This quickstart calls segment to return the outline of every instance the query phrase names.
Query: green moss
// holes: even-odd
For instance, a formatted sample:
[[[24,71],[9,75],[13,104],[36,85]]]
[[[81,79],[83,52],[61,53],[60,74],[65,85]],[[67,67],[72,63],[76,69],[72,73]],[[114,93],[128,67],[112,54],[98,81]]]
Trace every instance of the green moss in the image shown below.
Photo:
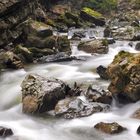
[[[113,61],[114,64],[119,63],[126,58],[127,58],[128,62],[132,60],[133,54],[128,52],[122,51],[120,51],[115,57]]]
[[[84,12],[94,17],[101,18],[103,17],[102,14],[87,7],[85,7],[81,10]]]
[[[103,13],[105,12],[108,13],[112,11],[112,10],[116,10],[117,8],[117,1],[119,0],[84,0],[83,6],[86,7],[84,6],[91,8],[92,8],[99,11]]]

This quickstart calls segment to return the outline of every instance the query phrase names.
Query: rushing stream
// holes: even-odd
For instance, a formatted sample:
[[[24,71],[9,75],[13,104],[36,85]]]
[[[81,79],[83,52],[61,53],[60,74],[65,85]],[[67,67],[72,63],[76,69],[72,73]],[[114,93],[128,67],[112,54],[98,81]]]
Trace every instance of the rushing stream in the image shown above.
[[[139,140],[140,138],[136,133],[136,130],[140,124],[140,120],[133,119],[131,116],[134,112],[140,105],[140,101],[134,104],[127,105],[122,108],[117,108],[114,102],[112,111],[107,113],[97,113],[92,115],[88,117],[70,120],[58,119],[49,116],[45,117],[35,117],[26,115],[22,113],[21,98],[21,89],[20,85],[25,76],[29,73],[37,73],[44,76],[49,77],[53,77],[58,78],[69,83],[73,83],[75,81],[79,83],[91,83],[96,86],[99,86],[106,89],[109,83],[103,80],[100,80],[98,75],[95,72],[96,67],[100,65],[106,66],[110,64],[116,54],[121,50],[125,50],[131,52],[136,52],[133,47],[129,46],[127,41],[118,41],[114,44],[109,46],[109,53],[105,55],[93,55],[87,54],[81,51],[78,51],[76,45],[78,44],[75,42],[72,43],[72,55],[77,56],[81,56],[87,60],[79,61],[74,60],[70,62],[53,63],[29,66],[26,67],[25,70],[9,71],[3,73],[0,78],[0,126],[5,126],[11,128],[14,132],[14,136],[6,139],[9,140],[68,140],[119,140],[117,139],[126,140]],[[109,136],[98,132],[94,129],[94,124],[101,122],[101,121],[106,122],[117,122],[121,125],[128,128],[128,131],[126,131],[121,134],[113,136]]]

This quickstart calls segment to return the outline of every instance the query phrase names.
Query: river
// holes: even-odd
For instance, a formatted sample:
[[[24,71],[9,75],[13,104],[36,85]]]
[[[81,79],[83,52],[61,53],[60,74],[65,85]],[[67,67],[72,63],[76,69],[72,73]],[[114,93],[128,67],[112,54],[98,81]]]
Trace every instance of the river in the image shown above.
[[[109,53],[104,55],[95,55],[87,54],[81,51],[78,51],[76,47],[77,43],[72,43],[72,55],[82,57],[87,59],[82,61],[74,60],[70,62],[49,63],[44,64],[28,66],[24,69],[15,71],[8,71],[3,73],[0,77],[0,126],[5,126],[10,128],[14,131],[14,136],[5,139],[8,140],[68,140],[116,140],[120,139],[125,140],[139,140],[140,138],[136,133],[137,128],[140,124],[140,120],[133,119],[131,116],[134,112],[140,105],[140,101],[134,104],[130,104],[123,107],[119,108],[114,104],[111,112],[105,113],[97,113],[92,115],[88,117],[69,120],[59,119],[48,115],[44,116],[35,117],[23,114],[22,112],[21,95],[21,89],[20,85],[25,76],[29,73],[36,73],[44,76],[45,77],[53,77],[58,78],[70,84],[74,83],[75,81],[79,83],[91,83],[96,86],[99,86],[106,89],[109,83],[109,82],[99,79],[99,76],[95,72],[96,67],[100,65],[106,66],[110,64],[116,54],[121,50],[132,52],[136,52],[136,50],[128,45],[129,41],[116,41],[116,43],[109,46]],[[95,130],[94,127],[95,124],[101,122],[117,122],[121,125],[129,129],[128,130],[118,135],[111,136],[100,133]]]

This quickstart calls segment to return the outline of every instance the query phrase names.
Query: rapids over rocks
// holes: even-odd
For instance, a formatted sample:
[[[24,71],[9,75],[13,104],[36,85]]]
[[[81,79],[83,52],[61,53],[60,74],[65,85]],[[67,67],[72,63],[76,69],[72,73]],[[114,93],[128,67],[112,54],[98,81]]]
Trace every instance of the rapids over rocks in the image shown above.
[[[114,100],[112,109],[110,112],[102,113],[96,113],[88,117],[72,119],[73,120],[67,120],[53,117],[49,115],[36,117],[30,116],[22,113],[21,96],[21,83],[27,74],[32,73],[36,73],[45,77],[54,77],[64,81],[72,85],[75,81],[79,84],[84,83],[88,85],[91,84],[100,88],[107,89],[109,82],[104,80],[101,80],[95,70],[99,65],[108,66],[112,61],[114,57],[119,51],[124,50],[130,52],[137,52],[134,48],[128,45],[130,41],[116,41],[116,43],[109,45],[109,52],[106,54],[97,54],[91,55],[77,49],[78,41],[71,41],[72,52],[72,56],[75,56],[81,58],[81,60],[65,61],[66,62],[48,63],[35,65],[31,65],[27,66],[23,69],[14,71],[7,71],[1,74],[0,79],[0,126],[8,127],[12,129],[15,134],[11,137],[5,139],[10,140],[65,140],[116,140],[120,139],[125,140],[139,140],[140,138],[136,133],[138,127],[140,123],[140,120],[135,119],[131,117],[133,113],[137,110],[140,105],[140,102],[135,103],[126,105],[121,108],[117,107]],[[100,122],[116,122],[123,126],[129,129],[118,135],[110,136],[101,133],[96,131],[94,127],[95,123],[96,124]],[[93,30],[88,30],[86,35],[82,40],[88,40],[93,37],[99,38],[103,36],[103,29],[99,28],[96,32]],[[74,31],[75,30],[70,30],[68,34],[70,39]],[[84,101],[82,97],[80,98]]]

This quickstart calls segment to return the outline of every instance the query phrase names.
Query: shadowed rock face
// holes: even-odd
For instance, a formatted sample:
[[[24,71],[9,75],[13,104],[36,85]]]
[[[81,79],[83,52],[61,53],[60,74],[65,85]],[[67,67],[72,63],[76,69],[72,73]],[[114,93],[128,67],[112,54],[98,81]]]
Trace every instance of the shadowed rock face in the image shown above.
[[[0,42],[0,46],[2,46],[6,45],[11,41],[12,41],[19,36],[22,32],[22,28],[19,26],[20,24],[21,23],[27,19],[27,17],[31,16],[35,14],[35,9],[37,9],[40,5],[38,3],[39,0],[6,0],[0,0],[0,35],[1,33]]]

